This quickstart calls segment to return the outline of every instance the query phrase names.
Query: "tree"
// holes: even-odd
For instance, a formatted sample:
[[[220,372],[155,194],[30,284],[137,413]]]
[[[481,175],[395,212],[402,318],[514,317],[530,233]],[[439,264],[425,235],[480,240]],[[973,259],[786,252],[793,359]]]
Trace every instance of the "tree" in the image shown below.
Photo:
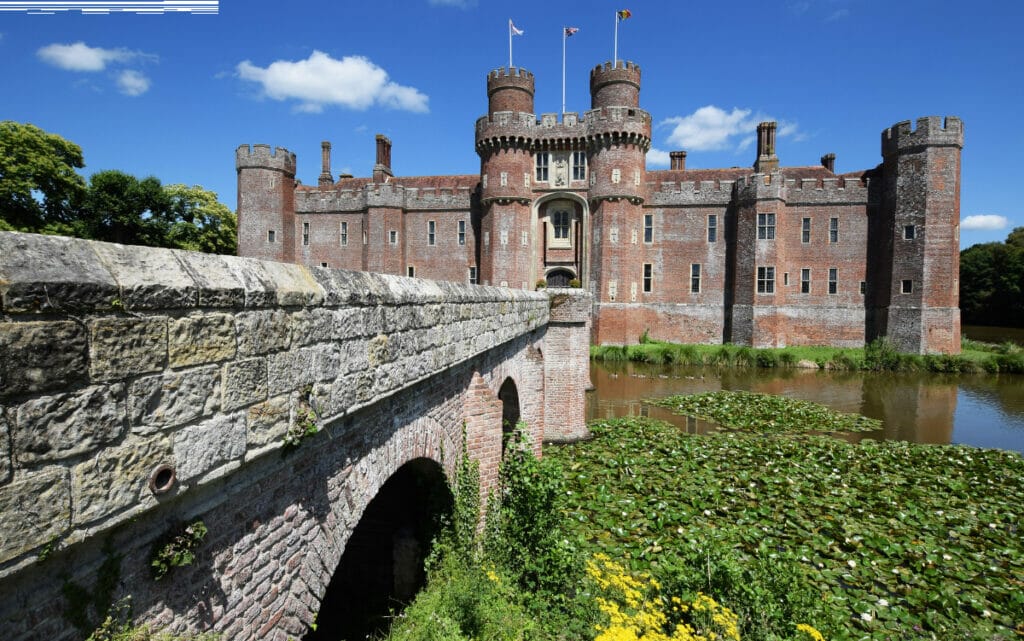
[[[69,222],[74,215],[76,204],[85,191],[85,181],[75,170],[84,166],[81,148],[57,135],[48,133],[33,125],[0,120],[0,229],[16,229],[26,231],[41,231],[48,225],[60,226]]]
[[[975,245],[961,251],[960,278],[960,305],[964,322],[968,324],[1007,326],[1024,326],[1024,228],[1017,228],[1010,233],[1005,243],[993,242]]]
[[[159,247],[173,247],[167,237],[172,225],[171,212],[172,200],[156,177],[140,179],[117,170],[106,170],[92,174],[78,217],[72,224],[76,235],[85,238],[126,244],[145,245]]]
[[[163,188],[171,200],[171,214],[172,220],[168,236],[169,246],[194,251],[235,255],[237,246],[237,216],[225,205],[219,201],[216,193],[195,185],[189,187],[182,184],[173,184]]]

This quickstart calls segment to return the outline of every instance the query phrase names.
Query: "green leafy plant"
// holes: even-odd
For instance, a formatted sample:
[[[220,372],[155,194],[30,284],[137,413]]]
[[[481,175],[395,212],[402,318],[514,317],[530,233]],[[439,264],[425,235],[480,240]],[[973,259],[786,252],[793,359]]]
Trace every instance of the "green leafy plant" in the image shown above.
[[[319,416],[314,407],[312,399],[312,385],[305,385],[299,393],[299,401],[291,422],[283,437],[285,453],[297,447],[307,438],[319,433]]]
[[[575,278],[569,281],[568,286],[571,288],[581,288],[582,284],[580,280]]]
[[[198,519],[190,523],[179,525],[154,546],[150,561],[151,572],[154,579],[159,580],[165,577],[173,568],[191,565],[195,560],[195,551],[201,544],[208,532],[207,526],[202,520]]]
[[[544,289],[547,287],[547,283],[545,279],[538,279],[536,282],[536,289],[541,290],[539,289]]]

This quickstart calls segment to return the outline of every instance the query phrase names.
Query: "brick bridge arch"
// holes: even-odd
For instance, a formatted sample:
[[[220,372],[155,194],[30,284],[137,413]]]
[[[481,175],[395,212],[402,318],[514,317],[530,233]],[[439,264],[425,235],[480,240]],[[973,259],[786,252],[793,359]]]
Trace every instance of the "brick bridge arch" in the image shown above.
[[[159,629],[220,632],[225,640],[302,637],[315,615],[354,528],[381,487],[410,461],[429,460],[451,475],[466,442],[468,454],[480,462],[482,492],[494,486],[501,449],[501,384],[513,380],[533,442],[582,437],[590,297],[581,292],[533,293],[119,245],[0,232],[0,346],[4,354],[0,403],[0,627],[6,640],[78,638],[67,616],[62,587],[72,583],[95,595],[99,570],[116,566],[115,598],[130,595],[135,616]],[[210,532],[196,551],[196,561],[155,582],[150,573],[151,553],[162,537],[200,517]],[[176,480],[167,492],[153,491],[148,482],[159,465],[175,469]],[[286,448],[285,435],[312,420],[321,430]]]

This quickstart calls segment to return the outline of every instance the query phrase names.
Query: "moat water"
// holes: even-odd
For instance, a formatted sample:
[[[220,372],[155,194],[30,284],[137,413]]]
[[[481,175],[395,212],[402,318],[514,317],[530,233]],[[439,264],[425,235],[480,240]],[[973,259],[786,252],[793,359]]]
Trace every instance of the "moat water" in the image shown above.
[[[923,373],[909,374],[842,372],[795,369],[729,369],[649,365],[638,363],[614,363],[592,362],[591,379],[597,389],[588,394],[588,419],[634,416],[647,416],[671,422],[692,433],[701,433],[714,429],[713,425],[694,419],[675,415],[662,408],[646,403],[645,399],[722,390],[743,390],[780,395],[820,403],[839,411],[857,413],[882,420],[883,430],[846,436],[852,442],[865,438],[893,439],[932,444],[956,444],[1012,450],[1024,453],[1024,375],[967,374],[958,376]]]

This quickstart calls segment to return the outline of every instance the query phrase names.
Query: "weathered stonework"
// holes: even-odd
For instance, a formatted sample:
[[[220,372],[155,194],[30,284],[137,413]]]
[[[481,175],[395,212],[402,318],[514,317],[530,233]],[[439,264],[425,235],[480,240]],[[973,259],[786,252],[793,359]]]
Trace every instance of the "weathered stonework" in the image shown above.
[[[201,316],[190,316],[170,321],[168,327],[169,366],[176,368],[228,360],[235,356],[236,349],[235,330],[232,316],[225,314],[209,314]]]
[[[109,386],[92,386],[73,393],[43,396],[19,404],[15,410],[14,448],[16,460],[21,464],[57,461],[93,452],[121,437],[124,431],[125,417],[124,385],[116,384]]]
[[[514,410],[527,423],[537,453],[543,439],[581,436],[586,377],[578,358],[586,353],[589,295],[577,289],[551,301],[543,294],[143,248],[130,248],[0,231],[0,273],[17,275],[0,287],[20,307],[4,308],[0,336],[7,356],[1,370],[31,381],[0,395],[0,623],[7,640],[69,640],[77,634],[63,617],[63,581],[92,586],[108,536],[122,561],[118,597],[131,594],[135,614],[155,627],[184,631],[216,630],[227,641],[300,637],[312,622],[331,576],[363,512],[387,480],[406,464],[423,459],[450,473],[459,460],[465,430],[468,453],[480,462],[482,488],[494,489],[501,456],[501,417]],[[149,571],[151,545],[178,522],[202,517],[210,532],[192,565],[155,584]],[[61,307],[37,301],[39,293],[83,291],[82,304],[64,296]],[[283,457],[288,429],[313,424],[319,432],[300,436]],[[38,558],[52,553],[76,559],[71,565]],[[53,257],[67,255],[70,262],[55,267]],[[25,256],[47,263],[35,270]],[[33,371],[32,357],[49,365]],[[56,577],[62,567],[70,567],[71,577]]]
[[[73,382],[85,380],[87,376],[87,344],[85,331],[81,324],[71,321],[22,323],[17,325],[0,325],[0,396],[10,396],[65,387]]]
[[[90,323],[90,374],[93,381],[102,381],[120,379],[130,375],[150,373],[163,369],[167,362],[167,318],[163,317],[141,318],[101,318]]]

